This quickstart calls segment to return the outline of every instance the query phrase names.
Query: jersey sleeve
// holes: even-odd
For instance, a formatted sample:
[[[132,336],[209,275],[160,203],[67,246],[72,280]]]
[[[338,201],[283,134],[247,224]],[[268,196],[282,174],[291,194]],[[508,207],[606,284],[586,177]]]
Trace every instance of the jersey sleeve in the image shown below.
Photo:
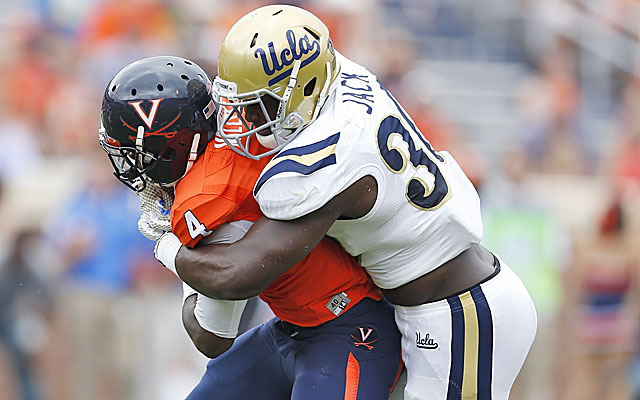
[[[236,203],[225,198],[215,195],[200,194],[190,198],[173,209],[171,217],[172,232],[179,238],[182,244],[188,247],[193,247],[201,240],[209,235],[222,224],[230,221],[232,217],[239,207]]]
[[[269,218],[286,220],[293,219],[306,214],[319,208],[335,195],[336,190],[342,185],[333,178],[342,176],[338,162],[337,147],[340,137],[340,133],[336,133],[323,140],[306,145],[286,149],[274,157],[264,169],[254,188],[254,195],[260,206],[263,213]]]
[[[295,219],[317,210],[360,178],[368,173],[378,177],[378,173],[372,172],[367,160],[359,160],[357,149],[343,133],[337,132],[321,140],[296,147],[286,148],[276,156],[271,161],[264,169],[254,188],[254,195],[264,215],[273,219],[286,220]]]
[[[222,224],[240,219],[254,221],[262,216],[258,206],[252,196],[252,188],[264,164],[257,164],[227,148],[216,148],[213,140],[209,145],[205,154],[198,159],[192,168],[182,180],[176,185],[175,200],[171,213],[171,219],[172,231],[180,240],[182,244],[188,247],[194,247],[199,241],[208,236]]]

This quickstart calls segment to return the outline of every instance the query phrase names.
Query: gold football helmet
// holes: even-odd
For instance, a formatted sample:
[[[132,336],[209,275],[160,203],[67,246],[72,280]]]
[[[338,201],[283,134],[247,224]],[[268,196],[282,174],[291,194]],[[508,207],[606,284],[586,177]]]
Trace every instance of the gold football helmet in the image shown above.
[[[223,41],[218,60],[218,76],[214,81],[213,91],[214,99],[218,104],[218,132],[230,147],[243,155],[256,159],[276,153],[317,117],[328,94],[329,88],[339,73],[340,69],[327,28],[323,22],[310,12],[297,7],[285,5],[270,5],[255,10],[240,18],[230,30]],[[255,155],[248,149],[254,135],[262,146],[251,146],[261,150]]]

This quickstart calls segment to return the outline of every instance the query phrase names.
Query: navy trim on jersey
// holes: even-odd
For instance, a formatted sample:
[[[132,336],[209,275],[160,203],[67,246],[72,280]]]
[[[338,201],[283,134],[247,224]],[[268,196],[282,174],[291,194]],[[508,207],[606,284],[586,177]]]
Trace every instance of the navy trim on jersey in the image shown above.
[[[339,132],[321,141],[303,146],[285,150],[274,157],[270,163],[272,166],[265,170],[259,179],[254,189],[254,197],[268,179],[278,174],[285,172],[295,172],[304,175],[308,175],[330,165],[336,164],[336,156],[334,151],[310,165],[306,165],[289,157],[297,157],[312,156],[326,148],[337,143],[341,134]]]
[[[281,152],[277,154],[274,158],[274,160],[287,156],[292,155],[297,155],[301,156],[310,154],[334,144],[338,142],[340,136],[340,132],[339,132],[321,141],[307,145],[299,147],[288,149]]]

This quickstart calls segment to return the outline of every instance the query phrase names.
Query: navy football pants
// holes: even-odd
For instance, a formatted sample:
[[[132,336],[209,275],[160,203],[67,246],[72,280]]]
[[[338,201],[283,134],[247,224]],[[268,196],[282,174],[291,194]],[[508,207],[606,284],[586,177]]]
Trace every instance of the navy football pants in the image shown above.
[[[387,399],[401,368],[400,334],[395,324],[393,308],[386,300],[376,301],[367,298],[334,320],[313,328],[300,328],[274,318],[238,337],[228,351],[208,363],[206,371],[200,382],[188,396],[187,400],[283,400],[287,399],[300,400],[377,400]]]

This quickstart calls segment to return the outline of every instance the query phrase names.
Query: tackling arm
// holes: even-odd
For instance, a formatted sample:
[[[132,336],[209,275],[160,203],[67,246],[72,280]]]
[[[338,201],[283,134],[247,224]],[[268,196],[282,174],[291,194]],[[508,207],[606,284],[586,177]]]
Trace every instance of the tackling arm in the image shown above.
[[[272,220],[264,217],[256,222],[243,239],[229,245],[208,245],[193,249],[182,247],[178,252],[175,261],[177,272],[180,278],[200,293],[212,298],[225,299],[244,299],[252,297],[263,291],[278,277],[306,256],[321,240],[334,222],[341,216],[348,218],[358,218],[366,215],[373,206],[377,195],[376,181],[371,177],[364,177],[335,197],[318,210],[300,218],[289,221]]]

